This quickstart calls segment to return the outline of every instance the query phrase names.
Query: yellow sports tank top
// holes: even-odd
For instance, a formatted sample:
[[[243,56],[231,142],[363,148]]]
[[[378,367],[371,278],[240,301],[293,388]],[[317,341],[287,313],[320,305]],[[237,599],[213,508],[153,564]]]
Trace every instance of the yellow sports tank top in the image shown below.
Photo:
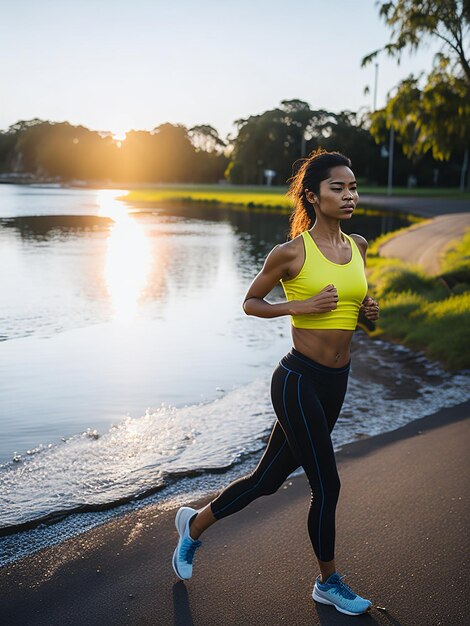
[[[337,264],[327,259],[317,246],[309,232],[305,231],[301,235],[303,239],[305,251],[305,261],[298,275],[294,279],[281,281],[287,300],[305,300],[317,294],[329,284],[333,284],[337,290],[338,296],[337,309],[323,313],[315,313],[292,316],[292,325],[297,328],[318,329],[334,329],[355,330],[360,308],[368,288],[363,259],[355,241],[346,234],[342,233],[350,242],[351,250],[351,260],[345,264]]]

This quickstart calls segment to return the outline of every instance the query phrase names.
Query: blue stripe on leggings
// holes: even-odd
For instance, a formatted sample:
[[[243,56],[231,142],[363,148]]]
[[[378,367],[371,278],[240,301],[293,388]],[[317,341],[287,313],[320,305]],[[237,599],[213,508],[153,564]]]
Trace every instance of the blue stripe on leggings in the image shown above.
[[[234,504],[237,500],[251,491],[257,487],[271,466],[279,455],[286,444],[287,441],[285,440],[279,450],[276,454],[255,485],[249,489],[238,496],[231,502],[217,512],[220,513],[230,506]]]
[[[299,375],[298,382],[298,400],[302,415],[312,448],[319,478],[321,487],[322,495],[322,502],[320,510],[320,515],[318,533],[318,537],[320,560],[324,560],[321,557],[321,528],[322,516],[324,504],[324,488],[322,482],[320,470],[317,458],[314,444],[311,437],[309,428],[308,428],[300,397],[300,384],[302,376],[303,375]]]
[[[286,402],[286,388],[288,379],[290,374],[295,372],[287,368],[280,363],[281,367],[287,371],[288,372],[285,378],[285,380],[283,390],[283,403],[286,419],[288,424],[291,429],[292,430],[293,430],[289,419],[288,414]]]
[[[298,373],[293,371],[286,367],[280,362],[279,361],[279,365],[289,373],[293,373],[298,375]],[[285,389],[285,384],[284,386],[284,391]]]
[[[298,377],[298,402],[310,441],[313,452],[321,487],[322,495],[322,502],[320,510],[320,515],[318,535],[319,549],[320,559],[321,561],[321,523],[324,504],[324,489],[319,466],[314,445],[307,424],[300,397],[300,383],[302,375],[287,368],[281,363],[279,363],[288,373],[285,381],[283,394],[284,408],[287,420],[290,426],[285,399],[285,393],[287,380],[290,373],[295,373]]]

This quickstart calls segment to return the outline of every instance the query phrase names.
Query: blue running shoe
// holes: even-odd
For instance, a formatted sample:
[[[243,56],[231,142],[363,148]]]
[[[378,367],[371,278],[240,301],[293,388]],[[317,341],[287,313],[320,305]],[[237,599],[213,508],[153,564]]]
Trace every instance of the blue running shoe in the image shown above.
[[[181,507],[178,511],[175,518],[175,525],[180,536],[177,546],[174,552],[172,562],[173,568],[177,576],[181,579],[190,579],[192,575],[194,552],[202,545],[201,541],[191,539],[189,532],[190,520],[197,514],[197,510],[187,507]]]
[[[323,583],[320,582],[320,577],[317,577],[312,594],[314,600],[321,603],[335,606],[338,611],[350,615],[357,615],[365,613],[370,609],[372,605],[371,601],[363,598],[354,593],[341,579],[345,576],[340,576],[336,571]]]

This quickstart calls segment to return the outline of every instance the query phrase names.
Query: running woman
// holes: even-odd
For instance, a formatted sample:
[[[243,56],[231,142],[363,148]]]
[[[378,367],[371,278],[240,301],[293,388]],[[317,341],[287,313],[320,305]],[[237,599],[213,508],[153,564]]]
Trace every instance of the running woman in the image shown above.
[[[347,235],[341,231],[341,221],[350,221],[358,200],[357,186],[349,158],[337,152],[318,151],[296,163],[297,171],[290,180],[289,195],[295,205],[290,220],[290,240],[278,246],[269,253],[261,270],[248,289],[243,305],[246,314],[264,318],[291,315],[293,348],[283,357],[272,376],[271,391],[272,402],[277,417],[266,448],[256,468],[249,474],[231,483],[207,505],[199,510],[184,506],[177,511],[175,523],[180,537],[173,556],[173,569],[180,579],[191,579],[195,551],[201,544],[200,535],[216,521],[240,511],[256,498],[275,493],[292,472],[301,465],[308,479],[312,494],[308,518],[308,532],[320,570],[311,595],[318,602],[335,606],[337,610],[350,615],[362,614],[370,609],[371,602],[354,593],[343,581],[335,565],[335,513],[340,486],[331,436],[345,397],[350,367],[350,346],[360,311],[372,322],[379,318],[379,304],[368,295],[365,269],[367,242],[360,234]],[[287,302],[272,304],[264,299],[280,281],[284,289]]]

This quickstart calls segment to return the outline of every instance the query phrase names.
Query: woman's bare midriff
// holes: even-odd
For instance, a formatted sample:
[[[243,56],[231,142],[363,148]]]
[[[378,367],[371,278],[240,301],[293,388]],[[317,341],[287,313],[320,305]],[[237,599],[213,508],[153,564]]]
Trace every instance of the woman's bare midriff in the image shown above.
[[[350,358],[350,347],[354,331],[350,330],[330,329],[304,329],[292,327],[292,335],[294,348],[309,358],[319,363],[328,367],[341,367],[348,364]]]

